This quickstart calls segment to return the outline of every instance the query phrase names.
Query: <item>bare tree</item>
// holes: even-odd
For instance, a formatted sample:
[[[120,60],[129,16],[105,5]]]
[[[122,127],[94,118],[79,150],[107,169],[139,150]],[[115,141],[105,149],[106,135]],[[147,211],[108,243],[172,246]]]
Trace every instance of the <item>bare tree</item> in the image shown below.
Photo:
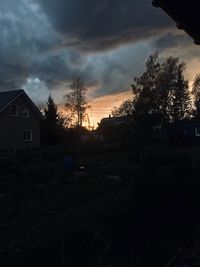
[[[87,89],[85,86],[84,81],[83,83],[79,77],[77,80],[76,78],[70,86],[71,92],[70,92],[63,97],[66,99],[65,104],[65,106],[69,112],[71,112],[73,118],[75,118],[76,122],[76,126],[82,126],[84,118],[86,113],[86,109],[88,108],[86,98],[86,93]]]

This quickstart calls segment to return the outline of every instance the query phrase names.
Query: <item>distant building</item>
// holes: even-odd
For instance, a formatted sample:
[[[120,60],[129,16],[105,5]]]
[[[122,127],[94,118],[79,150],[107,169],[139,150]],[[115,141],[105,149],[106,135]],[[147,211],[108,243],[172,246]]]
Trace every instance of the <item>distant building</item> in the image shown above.
[[[37,107],[23,90],[13,90],[15,91],[0,92],[0,149],[15,148],[13,149],[22,148],[33,148],[40,147],[40,122],[43,116]]]
[[[191,121],[184,121],[172,124],[168,129],[168,133],[171,143],[182,145],[191,145],[200,144],[200,122],[193,120],[189,120]]]
[[[110,117],[103,118],[100,123],[99,126],[100,127],[113,126],[115,127],[123,125],[128,125],[130,122],[132,118],[131,116],[119,117],[114,117],[108,116]]]
[[[128,141],[131,139],[133,132],[133,123],[132,116],[116,117],[112,117],[110,116],[106,118],[103,118],[99,124],[97,131],[100,135],[103,141],[108,142],[113,142],[117,141],[121,142],[122,140],[124,141]]]

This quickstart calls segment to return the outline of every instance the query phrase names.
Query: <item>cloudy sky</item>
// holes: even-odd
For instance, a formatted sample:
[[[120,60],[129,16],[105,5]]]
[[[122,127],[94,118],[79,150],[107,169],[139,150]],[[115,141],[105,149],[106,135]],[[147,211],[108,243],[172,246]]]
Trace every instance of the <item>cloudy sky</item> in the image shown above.
[[[161,57],[176,56],[187,63],[186,77],[191,81],[196,74],[200,72],[199,47],[194,45],[192,39],[183,32],[177,29],[173,21],[159,9],[152,7],[150,0],[34,0],[0,0],[0,30],[1,34],[0,47],[0,91],[23,88],[38,105],[42,105],[46,100],[50,91],[58,104],[63,103],[63,95],[68,92],[69,85],[76,77],[80,77],[86,84],[88,88],[88,99],[91,105],[89,113],[91,120],[95,123],[108,114],[112,108],[131,95],[130,85],[134,76],[139,76],[144,70],[145,60],[151,52],[158,50]]]

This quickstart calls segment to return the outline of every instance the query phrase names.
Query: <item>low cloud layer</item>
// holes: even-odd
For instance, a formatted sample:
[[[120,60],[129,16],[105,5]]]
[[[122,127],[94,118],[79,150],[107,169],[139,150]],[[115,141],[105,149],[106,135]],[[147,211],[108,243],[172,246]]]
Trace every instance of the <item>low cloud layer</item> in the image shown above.
[[[104,0],[100,1],[88,0],[56,0],[58,1],[50,0],[38,0],[47,16],[54,29],[61,34],[68,45],[72,44],[80,49],[88,51],[100,51],[114,48],[119,45],[130,42],[134,42],[140,40],[149,38],[171,26],[170,20],[159,11],[155,9],[151,6],[151,1],[147,0]]]
[[[0,5],[0,30],[1,34],[0,51],[0,91],[24,88],[28,90],[30,94],[44,97],[48,90],[56,93],[61,96],[74,78],[79,77],[84,81],[91,90],[88,95],[92,98],[123,92],[130,89],[131,78],[140,74],[144,68],[145,58],[157,48],[164,56],[179,48],[180,53],[187,61],[189,51],[191,62],[197,53],[197,48],[191,48],[192,41],[184,34],[180,34],[170,19],[161,10],[153,8],[150,0],[104,0],[100,1],[90,0],[1,0]]]

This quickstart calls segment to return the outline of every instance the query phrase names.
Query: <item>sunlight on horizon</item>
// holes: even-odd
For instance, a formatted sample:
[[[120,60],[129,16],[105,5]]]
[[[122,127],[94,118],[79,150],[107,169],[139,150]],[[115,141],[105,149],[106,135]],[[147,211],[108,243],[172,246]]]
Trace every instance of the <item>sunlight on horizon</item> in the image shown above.
[[[88,106],[91,106],[87,109],[85,119],[82,125],[89,129],[96,129],[102,118],[107,117],[108,117],[112,110],[116,107],[120,106],[121,103],[126,100],[132,97],[133,97],[133,95],[131,91],[126,91],[124,92],[105,96],[96,98],[89,101],[88,102]],[[64,114],[67,114],[63,105],[59,105],[59,111]]]

